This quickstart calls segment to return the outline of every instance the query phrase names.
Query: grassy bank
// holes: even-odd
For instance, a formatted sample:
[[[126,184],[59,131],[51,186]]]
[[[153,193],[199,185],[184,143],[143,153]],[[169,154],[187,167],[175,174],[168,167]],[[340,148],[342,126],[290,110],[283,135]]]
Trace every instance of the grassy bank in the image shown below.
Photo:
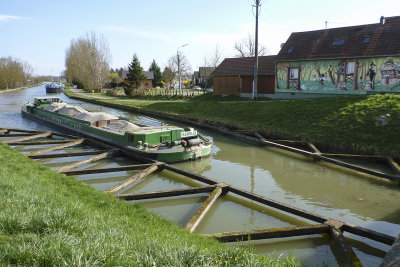
[[[220,122],[254,131],[258,131],[268,135],[297,138],[320,143],[325,143],[364,150],[376,150],[384,154],[396,156],[400,155],[400,143],[397,136],[400,131],[400,95],[372,95],[302,100],[278,101],[274,100],[266,101],[237,101],[234,97],[226,98],[206,94],[180,101],[170,101],[163,99],[146,97],[146,101],[119,101],[120,99],[99,100],[97,101],[112,103],[149,110],[184,116],[212,123]],[[388,125],[379,127],[375,125],[377,117],[386,114],[391,114],[391,119]],[[70,91],[66,93],[72,95]]]
[[[255,255],[251,251],[228,247],[213,240],[206,239],[183,230],[157,215],[149,212],[137,204],[130,204],[99,191],[75,179],[56,172],[29,159],[0,142],[0,265],[40,266],[203,266],[223,265],[256,266],[299,266],[293,258],[277,260]]]

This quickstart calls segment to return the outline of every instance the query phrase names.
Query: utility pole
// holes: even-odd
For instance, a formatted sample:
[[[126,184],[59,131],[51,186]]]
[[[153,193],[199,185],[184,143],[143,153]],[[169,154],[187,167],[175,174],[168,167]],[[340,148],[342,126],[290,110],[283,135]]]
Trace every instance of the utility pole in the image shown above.
[[[179,93],[182,93],[181,84],[181,75],[180,64],[180,60],[179,49],[188,45],[189,44],[185,44],[183,45],[179,47],[178,46],[177,53],[177,57],[178,73],[178,77],[179,89]]]
[[[255,35],[255,46],[254,65],[254,69],[253,88],[252,95],[251,99],[253,100],[258,97],[257,96],[258,76],[258,18],[259,14],[260,0],[255,0],[255,4],[256,5],[252,6],[256,8],[255,18],[256,16]]]

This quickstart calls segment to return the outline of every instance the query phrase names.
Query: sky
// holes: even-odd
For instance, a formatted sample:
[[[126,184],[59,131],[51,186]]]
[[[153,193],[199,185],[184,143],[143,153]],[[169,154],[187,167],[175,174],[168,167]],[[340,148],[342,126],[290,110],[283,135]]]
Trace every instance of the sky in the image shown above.
[[[204,59],[212,55],[218,45],[224,58],[237,56],[233,45],[250,34],[254,35],[255,21],[253,10],[254,0],[204,0],[200,1],[186,0],[122,0],[116,1],[92,0],[0,0],[0,57],[13,57],[30,64],[35,75],[60,75],[65,69],[65,52],[71,41],[92,32],[107,39],[112,58],[110,64],[112,68],[127,67],[136,52],[143,68],[147,70],[154,59],[161,68],[165,67],[169,58],[176,54],[178,48],[186,43],[180,50],[188,59],[194,71],[204,64]],[[378,1],[362,0],[306,0],[302,1],[290,0],[261,0],[261,11],[259,19],[259,43],[268,48],[270,54],[278,54],[281,44],[285,42],[292,32],[308,31],[324,29],[326,20],[328,28],[332,28],[374,23],[378,23],[381,16],[387,17],[400,15],[400,0],[382,0]]]

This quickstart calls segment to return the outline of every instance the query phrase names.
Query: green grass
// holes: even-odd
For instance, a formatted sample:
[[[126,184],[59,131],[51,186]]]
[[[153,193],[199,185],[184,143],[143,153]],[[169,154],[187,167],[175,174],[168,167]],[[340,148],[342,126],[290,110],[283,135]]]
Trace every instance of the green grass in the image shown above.
[[[154,97],[153,101],[143,102],[137,101],[99,100],[101,101],[183,116],[209,122],[222,122],[238,127],[270,134],[338,145],[377,150],[384,154],[398,156],[400,152],[400,143],[398,137],[400,130],[400,95],[373,95],[301,100],[279,101],[275,100],[265,101],[237,101],[236,97],[224,97],[205,94],[188,100],[179,102],[171,101],[158,101]],[[379,127],[375,126],[376,117],[385,114],[391,114],[391,120],[388,125]]]
[[[291,257],[283,259],[269,258],[254,254],[250,249],[246,250],[223,245],[214,240],[206,239],[196,234],[191,234],[157,215],[149,212],[137,204],[130,204],[91,187],[75,179],[56,172],[29,159],[0,142],[0,265],[37,266],[205,266],[229,266],[233,265],[244,266],[299,266],[299,262]]]

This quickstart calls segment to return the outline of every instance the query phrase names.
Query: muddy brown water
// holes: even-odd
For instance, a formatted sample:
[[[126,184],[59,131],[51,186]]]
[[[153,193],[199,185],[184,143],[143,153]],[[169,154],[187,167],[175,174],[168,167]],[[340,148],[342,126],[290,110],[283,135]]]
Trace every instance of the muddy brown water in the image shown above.
[[[400,186],[368,176],[320,162],[316,163],[305,157],[276,149],[252,145],[223,136],[217,132],[201,129],[202,133],[213,139],[212,155],[208,158],[199,161],[174,164],[175,166],[201,174],[215,180],[227,183],[286,204],[328,217],[336,219],[394,236],[400,234]],[[232,195],[228,195],[218,200],[197,230],[200,233],[214,233],[251,230],[309,224],[310,222],[254,203]],[[292,253],[310,266],[342,266],[344,262],[333,240],[323,234],[310,236],[254,241],[250,244],[261,254],[287,254]],[[21,116],[20,111],[21,104],[32,101],[34,96],[46,96],[44,85],[24,90],[0,94],[0,127],[40,130],[55,130],[48,126],[39,124]],[[206,198],[206,194],[140,201],[145,208],[158,213],[179,225],[184,226]],[[190,180],[167,171],[163,171],[149,176],[122,192],[126,193],[158,191],[175,189],[198,184]],[[355,252],[365,266],[377,266],[390,247],[374,241],[344,233]],[[179,123],[152,118],[116,109],[103,107],[70,99],[62,94],[48,94],[54,96],[59,96],[65,102],[80,106],[91,111],[104,111],[147,125],[173,124],[179,126]],[[77,176],[82,180],[100,190],[105,190],[132,175],[137,171],[125,171],[116,173],[94,174]],[[97,168],[133,164],[130,160],[120,157],[105,159],[81,168]],[[54,159],[42,159],[38,161],[55,169],[67,163],[84,159],[86,155],[81,157]],[[71,147],[58,152],[75,151],[92,148]],[[374,164],[369,166],[373,169],[391,171],[384,166]],[[25,152],[39,147],[24,147],[19,149]]]

